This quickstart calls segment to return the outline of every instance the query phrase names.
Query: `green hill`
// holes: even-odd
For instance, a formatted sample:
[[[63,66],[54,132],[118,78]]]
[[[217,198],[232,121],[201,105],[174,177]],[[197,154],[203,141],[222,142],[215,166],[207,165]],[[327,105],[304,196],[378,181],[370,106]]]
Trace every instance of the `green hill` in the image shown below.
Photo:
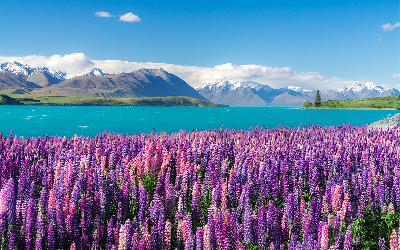
[[[190,97],[179,96],[157,97],[129,98],[115,98],[95,97],[73,96],[52,96],[30,95],[0,95],[0,104],[5,105],[21,104],[26,105],[50,105],[61,106],[65,105],[78,106],[187,106],[210,107],[221,106],[209,102]]]
[[[392,96],[390,97],[368,98],[362,99],[340,100],[334,100],[322,101],[320,108],[361,108],[384,109],[400,109],[400,96]],[[304,105],[305,108],[316,108],[313,104],[307,101]]]

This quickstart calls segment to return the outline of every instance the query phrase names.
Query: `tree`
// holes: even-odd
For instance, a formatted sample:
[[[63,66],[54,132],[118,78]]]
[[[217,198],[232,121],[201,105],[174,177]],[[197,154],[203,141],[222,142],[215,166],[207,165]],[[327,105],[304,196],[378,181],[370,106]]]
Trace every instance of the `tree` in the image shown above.
[[[314,103],[315,107],[321,107],[321,99],[320,92],[321,91],[317,90],[315,98],[315,102]]]

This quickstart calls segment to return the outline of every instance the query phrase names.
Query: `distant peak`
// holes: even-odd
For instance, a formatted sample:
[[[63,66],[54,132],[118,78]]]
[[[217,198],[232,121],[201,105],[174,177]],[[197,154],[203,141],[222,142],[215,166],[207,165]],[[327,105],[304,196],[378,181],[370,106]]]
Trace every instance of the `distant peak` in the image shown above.
[[[31,67],[25,64],[20,63],[20,62],[15,61],[13,62],[7,62],[0,64],[0,72],[3,71],[9,72],[13,74],[17,75],[21,77],[29,77],[35,74],[36,73],[43,73],[51,76],[60,80],[64,80],[66,78],[66,74],[60,71],[57,71],[51,70],[46,67]]]
[[[301,93],[312,92],[312,90],[303,88],[298,86],[293,86],[291,85],[287,87],[287,89],[297,92]]]
[[[109,74],[103,70],[99,68],[93,68],[91,69],[87,72],[82,75],[86,76],[105,76]]]
[[[270,86],[266,85],[256,82],[252,81],[242,81],[238,80],[230,79],[223,78],[215,82],[212,82],[202,87],[205,88],[211,88],[209,89],[216,88],[227,88],[231,90],[234,90],[240,88],[255,88],[264,87],[268,87]]]
[[[169,73],[162,68],[142,68],[138,70],[140,72],[149,74],[153,74],[162,73],[166,74]]]
[[[346,92],[350,91],[360,93],[358,92],[370,91],[374,91],[383,92],[385,89],[383,87],[379,86],[372,82],[367,82],[363,83],[358,82],[354,83],[349,86],[343,86],[338,88],[337,91],[342,92]]]

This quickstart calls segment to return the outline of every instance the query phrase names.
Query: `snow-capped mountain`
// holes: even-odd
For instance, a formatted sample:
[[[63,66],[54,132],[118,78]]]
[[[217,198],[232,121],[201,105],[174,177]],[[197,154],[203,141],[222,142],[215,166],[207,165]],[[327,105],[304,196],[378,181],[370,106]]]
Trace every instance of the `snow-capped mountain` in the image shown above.
[[[314,90],[307,89],[297,86],[288,86],[287,89],[290,90],[300,93],[312,93],[313,91]]]
[[[29,77],[36,73],[42,72],[48,75],[50,75],[54,78],[61,80],[62,80],[66,79],[67,74],[63,72],[59,71],[50,70],[49,68],[45,67],[31,67],[27,65],[24,65],[18,62],[7,62],[0,64],[0,72],[4,72],[6,71],[14,74],[20,77]]]
[[[300,106],[306,101],[314,101],[316,90],[307,89],[297,86],[291,85],[285,88],[274,89],[267,85],[255,82],[228,80],[227,79],[211,83],[197,89],[204,97],[213,102],[233,106]],[[320,90],[322,100],[345,99],[368,98],[400,95],[400,92],[396,89],[387,89],[370,82],[364,83],[357,83],[342,87],[335,90]]]
[[[272,105],[279,106],[288,105],[290,106],[304,104],[304,100],[298,97],[296,93],[286,88],[279,89],[275,89],[267,85],[251,81],[240,81],[225,79],[220,81],[214,82],[197,89],[199,93],[212,102],[232,106],[268,106]]]
[[[99,68],[95,68],[91,69],[82,75],[87,76],[105,76],[109,74],[103,70]]]
[[[6,71],[12,73],[21,77],[27,77],[32,74],[34,70],[26,65],[16,62],[8,62],[0,64],[0,72],[2,72]]]
[[[375,84],[371,82],[367,82],[365,83],[355,83],[348,86],[344,86],[337,88],[338,96],[339,99],[344,99],[365,98],[378,97],[391,96],[395,96],[400,94],[400,93],[397,89],[391,88],[384,88]]]

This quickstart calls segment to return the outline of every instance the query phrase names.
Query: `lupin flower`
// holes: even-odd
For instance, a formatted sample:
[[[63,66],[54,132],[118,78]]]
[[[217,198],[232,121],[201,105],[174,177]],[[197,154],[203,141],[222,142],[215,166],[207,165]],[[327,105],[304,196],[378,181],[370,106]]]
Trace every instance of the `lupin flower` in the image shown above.
[[[329,248],[329,228],[328,224],[324,223],[322,223],[320,231],[320,241],[321,241],[320,245],[320,249],[323,250],[328,250]]]
[[[3,187],[0,191],[0,216],[1,216],[7,213],[8,209],[7,202],[7,192],[6,187]]]
[[[392,233],[390,237],[390,250],[398,250],[399,245],[398,242],[397,234],[395,228],[394,230],[393,228]]]
[[[202,250],[203,248],[203,242],[204,232],[202,228],[198,228],[196,231],[196,250]]]
[[[251,204],[246,204],[245,207],[243,222],[243,238],[246,243],[252,244],[253,242],[253,222],[252,211],[250,205]]]
[[[384,238],[380,237],[378,241],[379,250],[386,250],[386,243]]]
[[[172,228],[171,222],[168,219],[165,224],[165,230],[164,235],[165,247],[166,249],[170,249],[171,245]]]

